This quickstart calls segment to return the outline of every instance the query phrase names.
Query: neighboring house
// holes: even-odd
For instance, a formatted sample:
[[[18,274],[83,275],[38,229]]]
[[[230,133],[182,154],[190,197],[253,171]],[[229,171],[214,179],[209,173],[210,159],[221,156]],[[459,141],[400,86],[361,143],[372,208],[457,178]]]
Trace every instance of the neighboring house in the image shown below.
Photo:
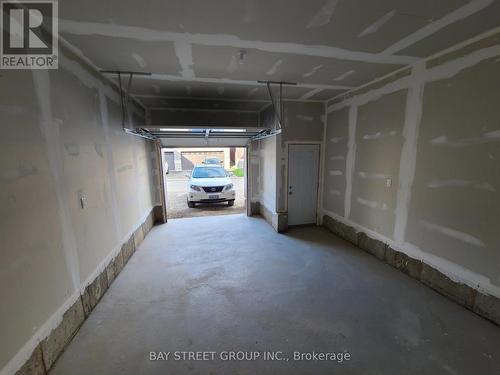
[[[203,163],[204,160],[209,157],[215,157],[222,161],[224,168],[229,170],[234,163],[231,163],[231,151],[233,148],[211,148],[174,148],[166,149],[168,148],[162,149],[164,161],[168,163],[170,171],[174,171],[191,170],[194,165]],[[241,151],[235,151],[239,155]],[[235,149],[239,150],[240,148]]]

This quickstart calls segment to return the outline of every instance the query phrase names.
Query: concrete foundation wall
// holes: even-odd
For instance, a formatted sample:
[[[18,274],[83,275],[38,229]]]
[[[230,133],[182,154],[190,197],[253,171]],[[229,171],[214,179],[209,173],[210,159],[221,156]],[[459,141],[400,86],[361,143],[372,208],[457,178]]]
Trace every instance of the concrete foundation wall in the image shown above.
[[[491,83],[500,81],[500,44],[484,47],[479,40],[466,46],[463,53],[450,53],[439,59],[433,57],[432,64],[420,63],[413,67],[411,74],[398,75],[385,80],[385,85],[366,86],[359,94],[329,105],[325,144],[323,212],[389,245],[393,248],[441,272],[453,281],[465,284],[486,294],[500,297],[500,232],[498,228],[498,214],[500,210],[500,170],[497,165],[500,155],[500,86]]]
[[[324,226],[338,236],[348,241],[393,267],[413,278],[418,280],[439,293],[449,298],[459,304],[500,326],[500,298],[482,292],[470,286],[458,281],[452,279],[438,269],[431,266],[426,263],[407,255],[406,253],[396,250],[389,245],[364,233],[360,227],[354,227],[344,222],[326,215],[322,218]]]
[[[83,315],[84,304],[73,308],[74,304],[120,250],[122,245],[149,215],[159,196],[154,181],[155,150],[151,142],[123,133],[118,91],[70,52],[61,49],[59,70],[43,71],[4,71],[0,80],[0,112],[3,134],[0,140],[0,198],[2,209],[0,221],[0,292],[2,299],[0,313],[0,365],[3,373],[14,373],[31,354],[33,350],[60,323],[66,311],[78,321]],[[56,354],[44,350],[44,357],[50,364]],[[60,328],[65,340],[74,327]],[[138,108],[137,119],[144,115]],[[98,281],[97,289],[103,289],[102,284]]]

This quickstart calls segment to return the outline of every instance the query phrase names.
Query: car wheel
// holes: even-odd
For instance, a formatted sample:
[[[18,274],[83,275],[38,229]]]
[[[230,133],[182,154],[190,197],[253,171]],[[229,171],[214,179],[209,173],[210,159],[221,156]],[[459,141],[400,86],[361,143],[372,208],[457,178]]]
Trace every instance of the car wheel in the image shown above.
[[[229,200],[228,202],[228,206],[234,206],[234,200]]]
[[[195,208],[195,203],[188,200],[187,203],[189,208]]]

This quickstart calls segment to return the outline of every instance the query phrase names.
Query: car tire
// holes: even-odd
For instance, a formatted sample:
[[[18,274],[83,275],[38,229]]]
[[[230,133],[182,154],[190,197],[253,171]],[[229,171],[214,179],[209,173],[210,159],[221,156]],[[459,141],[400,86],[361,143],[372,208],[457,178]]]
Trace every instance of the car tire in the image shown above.
[[[195,203],[188,200],[187,203],[187,204],[189,208],[195,208],[196,203],[195,205]]]
[[[230,200],[226,203],[228,203],[228,206],[234,206],[234,200]]]

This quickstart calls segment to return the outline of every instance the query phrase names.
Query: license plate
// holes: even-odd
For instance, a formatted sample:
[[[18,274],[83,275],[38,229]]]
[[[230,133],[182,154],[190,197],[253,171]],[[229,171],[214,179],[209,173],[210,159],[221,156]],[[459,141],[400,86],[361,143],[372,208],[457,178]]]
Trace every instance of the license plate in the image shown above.
[[[209,195],[208,198],[211,199],[217,199],[220,197],[217,195]]]

